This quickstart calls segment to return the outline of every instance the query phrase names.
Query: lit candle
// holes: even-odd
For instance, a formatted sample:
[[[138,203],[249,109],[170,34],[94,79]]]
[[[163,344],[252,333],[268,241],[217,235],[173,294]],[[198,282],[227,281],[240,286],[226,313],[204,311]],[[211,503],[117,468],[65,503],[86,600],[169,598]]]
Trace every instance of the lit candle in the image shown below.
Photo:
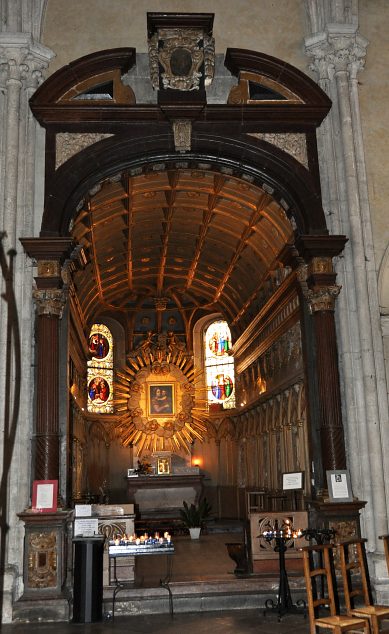
[[[136,538],[135,542],[137,546],[138,545],[142,542],[141,541],[140,538]]]

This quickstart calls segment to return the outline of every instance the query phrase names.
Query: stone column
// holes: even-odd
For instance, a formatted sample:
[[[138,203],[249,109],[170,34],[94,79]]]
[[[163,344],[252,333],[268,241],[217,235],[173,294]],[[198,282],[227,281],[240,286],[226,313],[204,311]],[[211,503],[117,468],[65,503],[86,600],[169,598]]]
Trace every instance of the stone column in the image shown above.
[[[1,564],[3,581],[0,588],[3,598],[0,608],[0,621],[9,622],[12,617],[12,603],[21,593],[22,560],[24,529],[16,514],[28,504],[30,492],[30,443],[33,415],[33,364],[31,358],[34,345],[31,314],[32,308],[31,284],[32,280],[32,267],[19,245],[19,237],[33,234],[43,208],[39,204],[39,176],[43,184],[44,170],[36,167],[36,147],[44,133],[32,115],[27,101],[43,80],[43,74],[54,54],[51,50],[39,44],[40,26],[44,8],[43,0],[23,0],[23,12],[19,1],[3,0],[0,24],[0,221],[1,233],[0,256],[2,264],[0,279],[0,343],[4,360],[0,365],[0,472],[8,494],[1,497],[1,513],[2,557]]]
[[[357,75],[363,69],[368,41],[359,34],[357,11],[351,14],[345,3],[339,2],[337,6],[341,16],[325,11],[326,3],[306,0],[313,34],[306,39],[306,52],[313,60],[311,67],[318,75],[319,83],[333,101],[333,107],[318,133],[318,141],[323,202],[330,230],[343,232],[351,239],[344,252],[344,257],[336,263],[339,281],[347,291],[340,295],[338,316],[340,356],[342,371],[341,382],[349,464],[354,494],[368,501],[362,519],[362,533],[369,539],[368,547],[371,552],[382,546],[377,540],[378,535],[387,532],[387,511],[389,504],[389,489],[384,485],[389,476],[389,465],[385,457],[389,452],[388,397],[386,383],[382,336],[379,319],[379,306],[370,213],[359,106]]]

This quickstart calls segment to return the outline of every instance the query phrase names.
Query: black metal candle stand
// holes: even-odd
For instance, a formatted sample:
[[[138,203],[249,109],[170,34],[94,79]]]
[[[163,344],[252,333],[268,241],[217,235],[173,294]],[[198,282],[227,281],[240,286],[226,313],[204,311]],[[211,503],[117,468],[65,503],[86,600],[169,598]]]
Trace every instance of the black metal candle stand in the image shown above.
[[[301,531],[297,532],[288,524],[285,524],[279,529],[277,524],[268,531],[265,531],[260,537],[273,544],[273,550],[279,554],[279,586],[277,602],[272,599],[268,599],[265,603],[264,616],[269,613],[277,613],[279,622],[287,614],[300,614],[306,618],[306,604],[305,600],[298,600],[295,605],[292,600],[285,563],[285,553],[288,548],[287,543],[301,536]]]

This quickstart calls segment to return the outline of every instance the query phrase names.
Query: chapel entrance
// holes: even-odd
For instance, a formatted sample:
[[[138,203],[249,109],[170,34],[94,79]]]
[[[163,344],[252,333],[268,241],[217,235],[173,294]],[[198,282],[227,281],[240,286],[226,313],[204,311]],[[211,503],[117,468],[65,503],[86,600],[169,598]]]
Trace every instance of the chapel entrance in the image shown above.
[[[246,519],[255,498],[267,512],[282,511],[292,502],[281,495],[282,473],[305,473],[300,506],[324,493],[326,469],[343,469],[346,465],[341,409],[334,313],[338,292],[333,260],[344,249],[345,236],[329,236],[321,203],[315,131],[331,107],[328,98],[312,80],[284,62],[253,51],[229,49],[223,62],[233,78],[222,103],[207,102],[206,86],[213,76],[210,16],[192,16],[202,35],[189,50],[193,63],[184,82],[177,79],[175,49],[164,21],[170,16],[150,17],[151,50],[166,52],[159,66],[150,59],[152,85],[158,94],[155,102],[137,103],[129,71],[136,66],[135,49],[115,49],[86,56],[52,75],[33,96],[30,107],[46,132],[46,171],[45,204],[40,238],[22,239],[26,251],[37,263],[37,413],[34,439],[33,480],[58,479],[65,507],[87,500],[116,504],[134,501],[140,507],[130,471],[146,463],[156,471],[157,490],[143,479],[143,517],[162,519],[166,498],[177,513],[178,501],[207,495],[217,519]],[[215,386],[206,376],[207,331],[215,327],[214,355],[233,359],[234,377],[221,368]],[[66,406],[57,396],[67,392]]]

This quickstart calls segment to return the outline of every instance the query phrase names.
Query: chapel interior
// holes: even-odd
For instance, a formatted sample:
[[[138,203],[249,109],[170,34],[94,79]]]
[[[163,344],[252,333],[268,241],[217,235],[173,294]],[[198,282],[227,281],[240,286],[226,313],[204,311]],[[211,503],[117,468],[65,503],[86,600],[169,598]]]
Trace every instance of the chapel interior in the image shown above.
[[[6,351],[0,386],[4,398],[3,473],[1,485],[0,621],[67,621],[76,613],[77,539],[100,543],[101,602],[107,615],[119,589],[118,612],[129,614],[142,577],[157,576],[155,562],[134,551],[118,569],[128,585],[122,589],[110,548],[147,544],[151,533],[174,553],[176,576],[161,584],[169,596],[152,591],[136,597],[136,610],[197,609],[204,588],[190,586],[211,579],[222,586],[204,592],[204,606],[232,605],[264,599],[287,569],[298,592],[304,592],[302,547],[319,539],[365,539],[373,585],[376,595],[388,601],[389,549],[382,539],[388,530],[387,449],[389,445],[387,370],[389,357],[388,256],[382,129],[387,111],[372,115],[382,83],[378,78],[377,48],[373,48],[366,89],[356,76],[363,67],[367,41],[359,32],[359,16],[370,33],[385,29],[363,1],[287,0],[293,9],[289,16],[266,0],[269,21],[261,21],[262,41],[248,5],[239,17],[245,29],[230,29],[231,3],[211,0],[210,11],[179,13],[169,0],[169,10],[134,10],[129,32],[124,27],[122,0],[108,13],[106,33],[87,0],[79,5],[81,38],[75,36],[75,13],[58,0],[4,0],[1,7],[0,58],[0,176],[4,186],[0,240],[1,294],[0,332]],[[199,541],[190,540],[183,510],[204,503],[208,509]],[[282,572],[279,542],[287,531],[287,563]]]
[[[136,468],[138,459],[150,461],[157,452],[170,452],[177,462],[189,466],[201,466],[207,496],[219,517],[243,517],[245,500],[237,484],[243,477],[249,486],[277,493],[282,472],[303,471],[309,466],[299,310],[296,283],[288,263],[293,230],[283,208],[266,191],[215,171],[175,169],[133,176],[123,172],[103,182],[78,213],[71,232],[83,250],[84,266],[72,275],[69,323],[70,436],[73,440],[72,497],[75,501],[91,494],[97,499],[102,489],[111,502],[124,502],[126,469]],[[114,366],[119,378],[109,381],[111,413],[104,397],[91,400],[86,384],[87,365],[98,367],[99,361],[87,347],[94,330],[102,334],[108,326],[114,348]],[[206,374],[205,359],[207,328],[216,323],[217,338],[225,320],[231,329],[229,350],[219,347],[212,359],[224,361],[216,376],[231,367],[232,394],[213,394],[211,381]],[[264,337],[261,354],[251,355],[250,364],[228,354],[242,335],[247,342],[246,332],[255,317],[260,327],[273,318],[285,301],[289,302],[285,322],[277,338]],[[173,384],[176,394],[175,416],[147,418],[145,397],[149,383]],[[142,389],[143,422],[135,427],[133,410],[140,405],[139,398],[131,400],[133,381]],[[189,408],[182,403],[181,386],[185,380],[192,383]],[[237,471],[239,445],[244,452],[243,473]],[[88,370],[88,388],[94,371]],[[271,429],[279,429],[273,439]],[[178,415],[186,424],[179,425]],[[88,453],[82,450],[88,442]]]

